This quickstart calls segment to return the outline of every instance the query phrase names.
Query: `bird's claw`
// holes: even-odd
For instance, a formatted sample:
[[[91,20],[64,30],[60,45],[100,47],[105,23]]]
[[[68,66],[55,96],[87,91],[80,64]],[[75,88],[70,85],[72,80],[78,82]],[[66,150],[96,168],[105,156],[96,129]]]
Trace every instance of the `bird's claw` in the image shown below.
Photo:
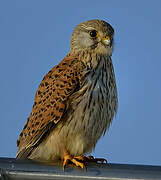
[[[84,162],[92,162],[99,163],[99,162],[103,164],[103,163],[107,163],[107,160],[103,158],[95,158],[92,156],[86,156],[88,157],[84,156],[81,155],[81,156],[76,157],[76,159],[77,159]]]
[[[65,170],[65,167],[69,164],[70,164],[71,161],[75,166],[82,168],[80,169],[84,169],[85,166],[83,162],[80,162],[77,158],[73,158],[73,157],[67,154],[67,155],[64,156],[63,166],[63,170]]]

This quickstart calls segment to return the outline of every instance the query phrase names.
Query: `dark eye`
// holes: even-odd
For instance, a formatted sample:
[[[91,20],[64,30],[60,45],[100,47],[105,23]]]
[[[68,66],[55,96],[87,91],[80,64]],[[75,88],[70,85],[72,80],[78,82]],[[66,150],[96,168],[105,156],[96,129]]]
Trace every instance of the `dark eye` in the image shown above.
[[[97,36],[97,31],[95,30],[93,30],[89,32],[89,35],[93,38]]]

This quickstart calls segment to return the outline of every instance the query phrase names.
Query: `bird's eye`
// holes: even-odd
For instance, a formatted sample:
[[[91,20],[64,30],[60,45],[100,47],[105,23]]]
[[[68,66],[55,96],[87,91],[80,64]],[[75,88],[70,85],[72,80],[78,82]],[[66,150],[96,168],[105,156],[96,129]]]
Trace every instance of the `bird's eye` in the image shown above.
[[[89,35],[93,38],[97,37],[98,32],[95,30],[91,30],[89,33]]]

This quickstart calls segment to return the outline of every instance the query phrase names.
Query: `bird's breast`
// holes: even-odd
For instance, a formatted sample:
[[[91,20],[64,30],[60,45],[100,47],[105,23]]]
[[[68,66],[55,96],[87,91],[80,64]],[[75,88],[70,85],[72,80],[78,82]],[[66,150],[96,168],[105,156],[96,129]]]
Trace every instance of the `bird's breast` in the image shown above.
[[[71,101],[71,111],[68,120],[71,128],[72,126],[72,131],[76,133],[80,133],[84,134],[85,137],[89,137],[90,141],[93,141],[93,144],[96,144],[97,141],[106,130],[109,126],[112,120],[117,108],[117,91],[115,82],[115,78],[112,63],[109,59],[109,63],[106,59],[99,63],[98,67],[89,73],[88,74],[84,80],[80,89],[80,90],[75,93]]]

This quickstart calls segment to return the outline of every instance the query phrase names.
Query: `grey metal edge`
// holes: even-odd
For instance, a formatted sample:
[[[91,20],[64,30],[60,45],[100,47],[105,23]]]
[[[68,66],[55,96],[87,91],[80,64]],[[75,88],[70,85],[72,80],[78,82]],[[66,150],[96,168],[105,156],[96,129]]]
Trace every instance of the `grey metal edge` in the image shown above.
[[[149,179],[154,180],[161,180],[161,166],[140,165],[120,164],[101,164],[89,163],[86,168],[87,169],[82,170],[82,169],[71,166],[69,166],[63,171],[61,162],[37,162],[29,160],[18,160],[14,158],[0,158],[0,180],[29,180],[33,179],[38,180],[49,180],[53,179],[57,180],[66,179],[76,180],[84,179],[88,180],[89,179],[94,180],[98,179],[99,180],[128,180],[126,179],[134,180],[138,180],[142,179],[149,180]]]

